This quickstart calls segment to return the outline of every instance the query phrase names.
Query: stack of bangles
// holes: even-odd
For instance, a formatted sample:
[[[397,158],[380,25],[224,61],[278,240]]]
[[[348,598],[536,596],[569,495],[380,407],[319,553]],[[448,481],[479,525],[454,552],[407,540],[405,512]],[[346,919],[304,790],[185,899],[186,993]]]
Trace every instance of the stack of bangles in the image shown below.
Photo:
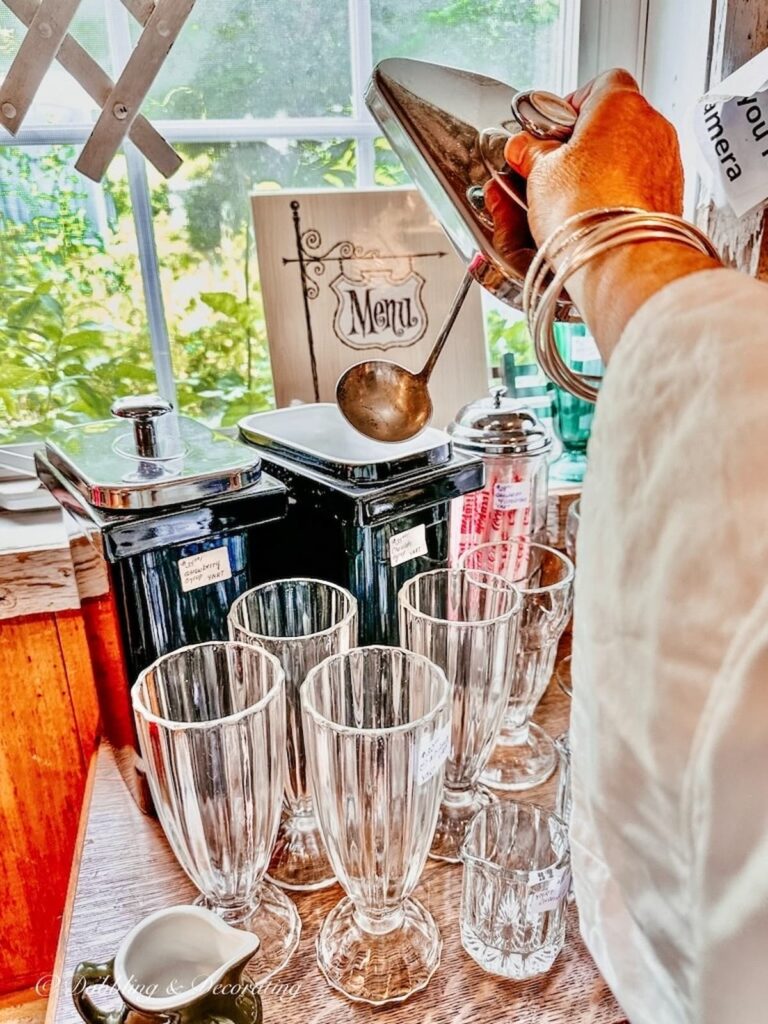
[[[719,261],[719,256],[712,243],[700,229],[673,214],[655,213],[632,207],[616,207],[590,210],[572,216],[553,232],[540,247],[529,268],[525,281],[523,295],[523,308],[534,343],[537,359],[542,370],[553,383],[577,397],[594,402],[597,396],[600,378],[593,375],[575,372],[567,365],[558,348],[553,328],[558,308],[562,308],[564,287],[569,278],[591,260],[612,249],[630,242],[663,241],[680,242]]]

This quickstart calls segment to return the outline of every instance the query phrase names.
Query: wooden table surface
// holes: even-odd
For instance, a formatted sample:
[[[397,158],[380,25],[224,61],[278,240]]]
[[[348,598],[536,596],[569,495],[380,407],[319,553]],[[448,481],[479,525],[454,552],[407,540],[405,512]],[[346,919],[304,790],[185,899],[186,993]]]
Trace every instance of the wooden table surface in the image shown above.
[[[303,926],[300,948],[287,968],[275,978],[263,996],[265,1024],[278,1020],[283,1024],[352,1024],[380,1017],[390,1023],[425,1022],[432,1024],[619,1024],[625,1020],[579,937],[575,907],[570,910],[566,946],[549,974],[523,984],[498,978],[482,971],[461,948],[458,926],[462,866],[429,861],[415,895],[434,913],[444,941],[442,963],[426,989],[402,1004],[376,1008],[350,1002],[329,987],[315,965],[315,939],[323,918],[343,894],[338,885],[319,894],[295,895]],[[84,810],[79,867],[75,866],[51,992],[47,1024],[76,1024],[79,1020],[68,991],[73,969],[79,961],[110,959],[126,932],[147,913],[163,907],[191,901],[197,894],[170,852],[158,823],[140,814],[119,777],[110,749],[103,747],[97,756],[90,794]],[[568,702],[553,682],[535,717],[555,736],[567,728]],[[554,801],[555,779],[525,797],[550,806]]]

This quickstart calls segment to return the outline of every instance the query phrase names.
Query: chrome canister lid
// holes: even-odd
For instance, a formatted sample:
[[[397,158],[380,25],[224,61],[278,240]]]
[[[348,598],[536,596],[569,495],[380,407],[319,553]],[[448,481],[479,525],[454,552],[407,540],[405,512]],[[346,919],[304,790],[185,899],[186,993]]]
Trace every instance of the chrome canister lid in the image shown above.
[[[516,457],[545,455],[552,447],[552,439],[545,426],[530,409],[520,407],[519,403],[506,397],[506,387],[494,387],[490,395],[464,406],[448,428],[448,432],[457,448],[485,454],[504,455]]]
[[[46,457],[55,470],[80,492],[88,503],[98,508],[132,511],[159,509],[240,490],[257,482],[261,475],[261,460],[253,450],[223,434],[191,419],[173,414],[171,405],[156,395],[120,399],[112,406],[113,420],[93,422],[61,429],[46,440]]]

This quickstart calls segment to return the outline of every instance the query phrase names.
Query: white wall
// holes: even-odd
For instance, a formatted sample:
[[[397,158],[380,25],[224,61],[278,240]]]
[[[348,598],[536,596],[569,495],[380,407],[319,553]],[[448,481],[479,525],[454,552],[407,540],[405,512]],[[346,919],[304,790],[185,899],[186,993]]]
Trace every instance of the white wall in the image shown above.
[[[695,207],[696,189],[697,147],[693,136],[691,113],[697,100],[707,89],[711,22],[714,4],[713,0],[648,0],[648,10],[642,80],[643,90],[651,101],[669,118],[678,130],[686,173],[686,212],[691,217]]]
[[[625,67],[636,76],[648,98],[669,118],[678,130],[686,172],[686,209],[689,216],[693,214],[697,184],[697,154],[691,126],[690,113],[698,97],[706,90],[710,40],[710,24],[715,0],[582,0],[579,75],[581,83],[609,67]]]

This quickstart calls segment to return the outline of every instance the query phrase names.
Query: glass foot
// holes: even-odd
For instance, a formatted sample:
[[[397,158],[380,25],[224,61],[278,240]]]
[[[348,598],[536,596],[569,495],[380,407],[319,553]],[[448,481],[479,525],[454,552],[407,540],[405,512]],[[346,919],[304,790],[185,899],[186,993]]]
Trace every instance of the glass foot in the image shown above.
[[[516,950],[493,944],[488,944],[483,937],[472,930],[462,917],[460,928],[462,945],[468,954],[486,971],[509,979],[526,980],[548,972],[563,948],[565,937],[565,915],[563,914],[560,926],[554,934],[549,936],[549,941],[540,947],[524,950]]]
[[[319,966],[330,985],[352,1000],[377,1005],[402,1001],[426,986],[439,964],[442,944],[437,927],[430,913],[415,899],[407,899],[395,917],[396,924],[389,930],[374,934],[358,924],[359,916],[350,897],[343,898],[326,918],[317,939],[317,957]]]
[[[270,881],[283,888],[296,891],[312,891],[332,886],[336,881],[316,819],[312,814],[285,816],[280,826],[270,862],[267,876]]]
[[[579,483],[583,482],[585,476],[587,465],[587,458],[583,454],[571,453],[566,452],[550,466],[549,473],[550,477],[559,480],[570,482]]]
[[[503,732],[499,736],[498,742],[481,777],[481,782],[495,790],[508,791],[519,791],[533,788],[545,782],[553,773],[557,765],[557,754],[554,742],[540,726],[532,723],[528,726],[527,735],[522,737],[520,742],[510,743]]]
[[[437,823],[429,854],[429,858],[455,863],[461,862],[460,851],[469,826],[476,813],[497,799],[482,786],[477,786],[470,790],[459,794],[454,794],[447,790],[444,792]]]
[[[263,882],[257,891],[253,903],[245,907],[234,909],[218,907],[202,895],[196,901],[196,905],[204,906],[217,914],[234,927],[251,932],[259,937],[260,943],[258,950],[245,967],[244,974],[248,981],[255,985],[260,985],[284,968],[298,947],[301,930],[301,922],[294,903],[279,889],[270,883]]]

